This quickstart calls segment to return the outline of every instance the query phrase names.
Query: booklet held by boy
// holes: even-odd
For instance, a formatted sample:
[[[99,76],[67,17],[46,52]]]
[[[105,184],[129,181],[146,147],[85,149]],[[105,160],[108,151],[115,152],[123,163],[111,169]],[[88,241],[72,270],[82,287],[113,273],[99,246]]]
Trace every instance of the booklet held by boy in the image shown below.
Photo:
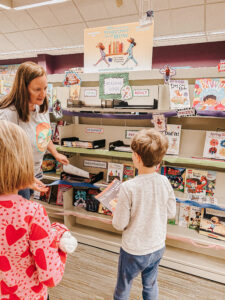
[[[115,179],[107,186],[108,187],[101,192],[101,193],[94,197],[98,200],[98,201],[102,203],[102,205],[103,205],[111,211],[115,211],[116,206],[118,199],[118,195],[120,187],[120,186],[122,182],[117,179]]]

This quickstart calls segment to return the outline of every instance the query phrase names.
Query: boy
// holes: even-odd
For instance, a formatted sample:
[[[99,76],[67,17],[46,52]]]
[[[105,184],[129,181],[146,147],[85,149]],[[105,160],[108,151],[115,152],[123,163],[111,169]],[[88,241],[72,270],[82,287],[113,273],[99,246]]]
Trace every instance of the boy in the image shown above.
[[[158,296],[157,274],[159,264],[164,252],[167,226],[167,219],[175,216],[176,210],[176,202],[173,190],[168,180],[165,176],[155,173],[156,166],[160,163],[168,148],[168,141],[166,137],[153,129],[145,129],[138,132],[134,137],[131,143],[132,154],[132,158],[134,165],[138,170],[138,176],[123,183],[120,189],[117,206],[113,218],[113,226],[118,230],[123,231],[122,238],[122,245],[119,259],[117,284],[114,293],[114,300],[124,300],[128,299],[133,280],[141,272],[142,278],[143,290],[142,294],[144,300],[156,300]]]

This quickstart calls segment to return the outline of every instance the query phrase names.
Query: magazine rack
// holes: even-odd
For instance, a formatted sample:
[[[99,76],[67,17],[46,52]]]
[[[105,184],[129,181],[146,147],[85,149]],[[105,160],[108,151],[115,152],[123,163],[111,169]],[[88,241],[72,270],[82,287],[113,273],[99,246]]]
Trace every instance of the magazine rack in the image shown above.
[[[72,117],[73,124],[60,128],[60,139],[75,136],[83,140],[89,140],[106,139],[106,145],[104,149],[88,149],[64,147],[59,146],[57,150],[70,156],[69,161],[78,167],[93,173],[104,172],[104,179],[106,179],[107,168],[91,167],[84,166],[84,161],[111,162],[126,164],[131,163],[131,153],[115,151],[109,151],[109,144],[120,139],[125,145],[130,144],[129,133],[142,128],[153,127],[148,114],[155,112],[168,112],[168,124],[182,124],[179,156],[167,155],[163,158],[165,165],[178,166],[217,171],[215,196],[218,200],[218,205],[225,206],[224,184],[225,180],[225,161],[218,161],[202,158],[206,132],[207,130],[214,131],[225,128],[223,117],[196,116],[183,118],[176,117],[169,109],[169,87],[164,85],[162,77],[156,69],[149,72],[140,72],[130,73],[130,84],[135,88],[148,88],[152,94],[152,99],[159,99],[158,110],[106,108],[100,108],[100,101],[97,97],[90,99],[85,99],[83,91],[89,87],[98,89],[98,74],[83,74],[80,99],[87,105],[97,105],[93,107],[86,107],[70,109],[64,109],[64,114]],[[209,238],[199,234],[193,230],[174,225],[168,225],[167,248],[161,265],[220,282],[225,284],[225,242]],[[80,208],[75,208],[72,204],[73,192],[70,190],[64,193],[64,206],[59,208],[46,204],[47,209],[55,219],[60,218],[74,233],[80,242],[112,251],[118,252],[121,244],[121,233],[116,231],[111,224],[112,217],[86,211]],[[189,79],[189,97],[193,96],[195,78],[217,78],[223,76],[217,72],[217,68],[201,68],[199,69],[188,69],[178,70],[174,79]],[[58,83],[62,82],[63,75],[49,75],[49,82]],[[135,119],[131,111],[145,114],[146,118]],[[141,98],[132,99],[134,106]],[[177,198],[182,197],[183,193],[178,193]],[[143,104],[143,99],[139,103]],[[107,118],[103,117],[107,113]]]

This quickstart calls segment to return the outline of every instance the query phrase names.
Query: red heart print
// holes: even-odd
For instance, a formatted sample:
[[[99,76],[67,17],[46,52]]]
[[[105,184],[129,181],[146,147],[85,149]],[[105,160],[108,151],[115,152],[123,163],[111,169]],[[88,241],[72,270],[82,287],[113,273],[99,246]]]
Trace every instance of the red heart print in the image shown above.
[[[15,243],[24,236],[27,230],[23,228],[15,229],[16,228],[12,225],[8,225],[6,229],[6,238],[9,246],[13,245]]]
[[[35,254],[36,254],[34,258],[35,258],[35,261],[40,268],[44,270],[47,270],[46,258],[45,257],[44,251],[40,248],[38,249],[37,249]]]
[[[40,240],[48,236],[48,233],[40,226],[34,223],[31,225],[31,229],[30,240],[31,240],[35,241]]]
[[[0,256],[0,271],[5,272],[9,271],[11,268],[8,258],[5,256]]]
[[[32,286],[31,288],[35,293],[39,293],[43,287],[42,283],[38,283],[40,284],[36,286]]]
[[[22,252],[21,258],[24,258],[29,255],[32,256],[32,253],[30,251],[29,246],[23,254]]]
[[[35,265],[30,265],[26,270],[26,272],[27,276],[31,278],[33,274],[36,270],[36,269]]]
[[[15,294],[11,294],[9,300],[20,300],[20,298]]]
[[[46,217],[47,215],[47,213],[45,207],[43,207],[43,212]]]
[[[2,295],[14,294],[15,292],[18,288],[18,286],[16,285],[10,287],[8,286],[7,285],[2,279],[1,284],[1,291]]]
[[[55,238],[50,245],[49,246],[49,247],[54,248],[58,248],[57,241]]]
[[[67,257],[66,253],[59,249],[58,252],[60,256],[61,262],[65,264],[66,262],[66,257]]]
[[[55,286],[52,276],[51,278],[45,281],[42,281],[42,283],[48,287],[54,287]]]
[[[13,202],[9,200],[5,201],[0,201],[0,205],[6,208],[10,208],[13,207]]]
[[[31,220],[32,222],[33,216],[27,215],[24,219],[24,221],[28,224],[30,224]]]

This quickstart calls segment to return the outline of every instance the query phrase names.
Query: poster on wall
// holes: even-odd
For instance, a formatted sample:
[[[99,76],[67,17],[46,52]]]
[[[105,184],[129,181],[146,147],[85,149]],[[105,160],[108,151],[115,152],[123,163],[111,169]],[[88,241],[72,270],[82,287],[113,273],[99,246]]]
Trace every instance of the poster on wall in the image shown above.
[[[144,26],[140,26],[139,22],[132,23],[109,26],[85,29],[84,32],[84,72],[90,73],[103,72],[137,71],[144,70],[150,70],[152,66],[153,35],[154,31],[154,23]]]
[[[217,78],[215,79],[197,79],[195,83],[193,106],[197,110],[206,110],[217,111],[221,111],[225,110],[225,79],[221,78]]]
[[[122,99],[122,96],[121,91],[124,86],[129,86],[129,74],[127,73],[114,73],[110,74],[100,74],[99,77],[99,98],[102,99],[118,99],[118,100]]]

